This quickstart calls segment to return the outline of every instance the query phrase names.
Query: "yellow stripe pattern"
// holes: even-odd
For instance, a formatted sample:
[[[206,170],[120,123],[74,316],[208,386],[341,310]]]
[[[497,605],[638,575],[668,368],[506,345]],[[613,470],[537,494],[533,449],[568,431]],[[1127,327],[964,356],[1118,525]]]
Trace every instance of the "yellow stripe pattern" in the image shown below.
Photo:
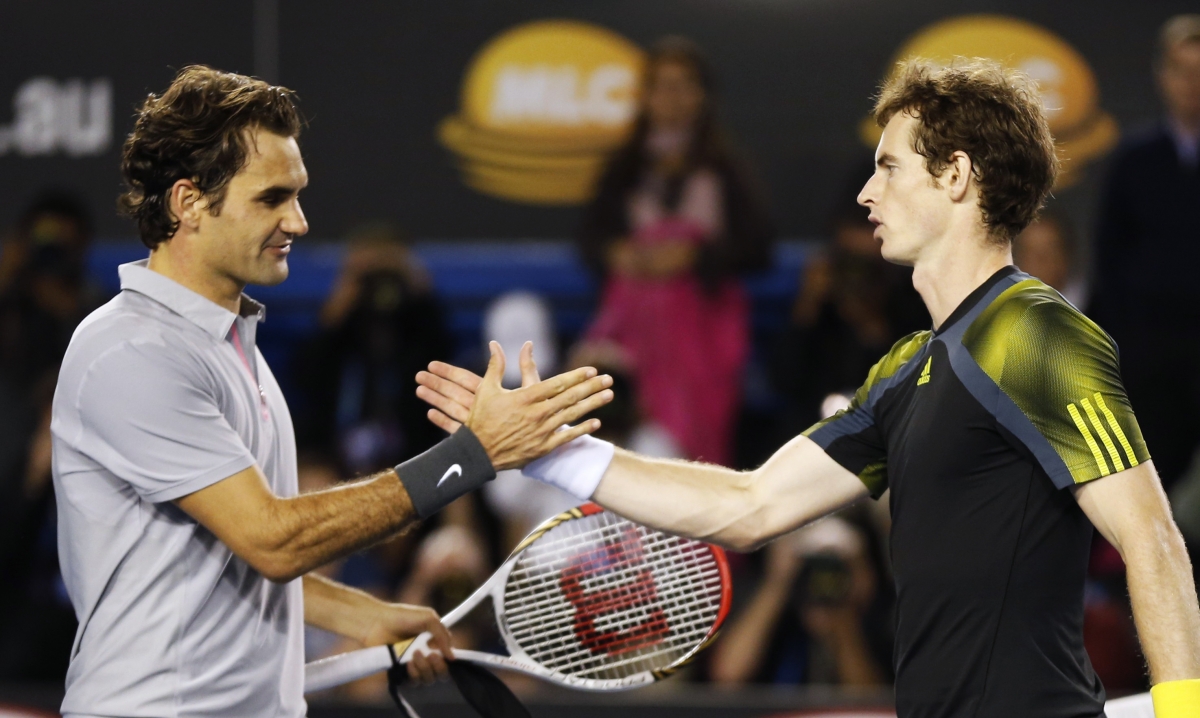
[[[1107,476],[1110,472],[1099,447],[1075,405],[1071,403],[1067,405],[1068,412],[1079,430],[1092,453],[1102,476]]]
[[[1131,467],[1135,467],[1139,464],[1132,448],[1124,432],[1118,423],[1113,413],[1107,406],[1099,392],[1095,392],[1094,396],[1097,406],[1104,415],[1113,432],[1123,449]]]
[[[1125,467],[1116,448],[1116,447],[1100,420],[1096,412],[1088,398],[1083,398],[1081,403],[1092,425],[1096,430],[1110,457],[1115,471],[1118,472],[1123,471]]]

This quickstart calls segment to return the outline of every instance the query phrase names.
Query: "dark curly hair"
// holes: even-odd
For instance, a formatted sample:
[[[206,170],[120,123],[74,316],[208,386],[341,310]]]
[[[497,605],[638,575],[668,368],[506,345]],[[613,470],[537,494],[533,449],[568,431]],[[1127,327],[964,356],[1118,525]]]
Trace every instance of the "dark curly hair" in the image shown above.
[[[969,155],[978,186],[984,223],[995,242],[1008,243],[1032,222],[1054,185],[1060,165],[1035,81],[988,59],[959,59],[946,68],[918,58],[901,63],[898,72],[882,87],[874,109],[875,121],[883,128],[896,113],[907,113],[918,120],[912,135],[912,149],[926,158],[926,167],[934,178],[940,177],[956,150]]]
[[[162,95],[149,94],[136,116],[135,127],[124,143],[121,170],[128,189],[118,199],[119,210],[136,221],[142,242],[152,249],[175,234],[179,223],[168,207],[168,193],[179,179],[191,179],[207,199],[210,213],[218,214],[230,179],[247,164],[250,136],[247,130],[261,128],[286,137],[298,137],[303,121],[294,103],[293,91],[242,75],[224,72],[200,64],[183,68]]]

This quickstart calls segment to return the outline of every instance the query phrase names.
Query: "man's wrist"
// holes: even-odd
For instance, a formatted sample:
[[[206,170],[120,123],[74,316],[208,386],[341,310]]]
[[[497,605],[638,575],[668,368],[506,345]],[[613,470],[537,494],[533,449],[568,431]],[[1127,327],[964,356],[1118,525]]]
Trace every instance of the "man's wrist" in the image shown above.
[[[526,465],[521,471],[527,476],[559,488],[584,502],[591,498],[612,461],[615,451],[614,444],[585,435],[559,447],[549,454]]]
[[[1155,712],[1156,718],[1200,718],[1200,679],[1184,679],[1159,683],[1151,688],[1151,694]]]
[[[472,431],[464,425],[449,437],[425,452],[395,467],[396,472],[407,493],[418,516],[423,520],[428,518],[459,497],[478,488],[495,477],[496,472],[486,451]]]

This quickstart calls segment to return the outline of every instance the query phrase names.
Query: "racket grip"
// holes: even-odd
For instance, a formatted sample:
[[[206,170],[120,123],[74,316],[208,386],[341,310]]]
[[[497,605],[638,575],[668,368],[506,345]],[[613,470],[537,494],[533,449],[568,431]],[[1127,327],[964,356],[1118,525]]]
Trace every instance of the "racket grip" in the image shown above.
[[[311,693],[335,687],[389,669],[393,662],[387,646],[377,646],[333,656],[310,663],[305,666],[305,693]]]

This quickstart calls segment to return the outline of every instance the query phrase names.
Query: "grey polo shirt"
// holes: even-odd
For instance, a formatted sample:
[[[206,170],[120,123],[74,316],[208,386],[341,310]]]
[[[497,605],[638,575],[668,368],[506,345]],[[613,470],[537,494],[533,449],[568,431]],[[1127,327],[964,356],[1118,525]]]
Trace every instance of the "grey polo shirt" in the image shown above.
[[[282,585],[268,581],[172,502],[257,463],[277,496],[298,494],[293,427],[283,395],[255,344],[256,327],[264,316],[262,306],[243,296],[240,317],[144,266],[145,261],[120,266],[121,293],[86,319],[75,332],[63,362],[53,403],[53,475],[58,505],[60,567],[79,622],[67,677],[63,714],[83,716],[303,716],[303,610],[301,580]]]

